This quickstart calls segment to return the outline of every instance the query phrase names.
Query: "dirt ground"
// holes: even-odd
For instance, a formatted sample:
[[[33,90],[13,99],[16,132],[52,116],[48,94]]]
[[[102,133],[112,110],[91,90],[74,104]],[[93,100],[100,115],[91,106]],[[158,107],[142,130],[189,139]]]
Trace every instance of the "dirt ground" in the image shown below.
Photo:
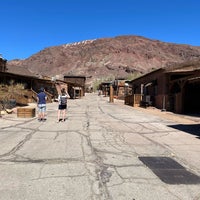
[[[141,107],[134,107],[134,109],[137,109],[142,111],[143,112],[151,113],[151,114],[159,116],[163,118],[168,119],[172,121],[174,121],[181,124],[200,124],[200,115],[196,116],[179,114],[173,113],[174,112],[163,111],[154,107],[149,107],[145,108]],[[122,100],[114,99],[114,103],[119,104],[124,104],[124,101]]]
[[[186,115],[178,114],[171,112],[166,111],[162,111],[159,109],[157,109],[153,107],[143,108],[139,107],[136,109],[142,110],[144,112],[148,112],[155,115],[168,119],[174,121],[178,123],[185,124],[196,124],[200,123],[200,116],[196,116]]]

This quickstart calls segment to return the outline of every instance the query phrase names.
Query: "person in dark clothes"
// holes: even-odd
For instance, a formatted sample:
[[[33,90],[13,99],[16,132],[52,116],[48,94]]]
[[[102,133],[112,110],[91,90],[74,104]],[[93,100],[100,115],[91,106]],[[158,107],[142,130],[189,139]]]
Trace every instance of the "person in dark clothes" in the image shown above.
[[[37,95],[38,113],[38,120],[41,121],[45,121],[46,104],[47,96],[43,87],[40,89],[40,91]]]

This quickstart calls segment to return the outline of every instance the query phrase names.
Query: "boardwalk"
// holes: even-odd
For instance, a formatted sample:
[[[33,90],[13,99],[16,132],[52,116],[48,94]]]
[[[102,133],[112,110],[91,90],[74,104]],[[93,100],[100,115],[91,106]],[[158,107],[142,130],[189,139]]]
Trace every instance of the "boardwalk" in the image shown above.
[[[194,123],[185,125],[196,127],[194,132],[186,132],[180,130],[181,125],[175,121],[138,109],[126,106],[119,102],[109,103],[107,97],[99,96],[95,94],[87,94],[81,99],[69,100],[67,118],[65,122],[56,123],[56,115],[57,105],[54,103],[47,106],[47,122],[38,122],[37,119],[26,119],[7,116],[0,120],[0,200],[151,200],[200,200],[200,184],[196,183],[176,184],[170,184],[163,181],[148,167],[141,161],[140,157],[159,157],[170,158],[177,162],[190,172],[200,177],[200,140],[198,136],[193,133],[198,130],[199,126]]]

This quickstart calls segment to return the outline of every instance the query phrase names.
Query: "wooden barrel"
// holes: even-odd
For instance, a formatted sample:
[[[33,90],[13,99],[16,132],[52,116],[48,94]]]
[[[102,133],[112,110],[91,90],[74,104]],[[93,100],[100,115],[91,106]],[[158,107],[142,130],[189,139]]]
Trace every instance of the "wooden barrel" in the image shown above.
[[[17,117],[26,118],[30,118],[35,117],[36,113],[36,109],[34,108],[27,108],[21,107],[23,108],[17,108]]]

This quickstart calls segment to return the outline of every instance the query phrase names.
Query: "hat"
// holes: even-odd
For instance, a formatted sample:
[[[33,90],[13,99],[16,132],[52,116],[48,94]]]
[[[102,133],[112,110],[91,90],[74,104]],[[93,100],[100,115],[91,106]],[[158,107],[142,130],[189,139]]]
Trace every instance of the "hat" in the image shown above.
[[[40,91],[43,92],[44,90],[43,86],[42,88],[41,86]]]

